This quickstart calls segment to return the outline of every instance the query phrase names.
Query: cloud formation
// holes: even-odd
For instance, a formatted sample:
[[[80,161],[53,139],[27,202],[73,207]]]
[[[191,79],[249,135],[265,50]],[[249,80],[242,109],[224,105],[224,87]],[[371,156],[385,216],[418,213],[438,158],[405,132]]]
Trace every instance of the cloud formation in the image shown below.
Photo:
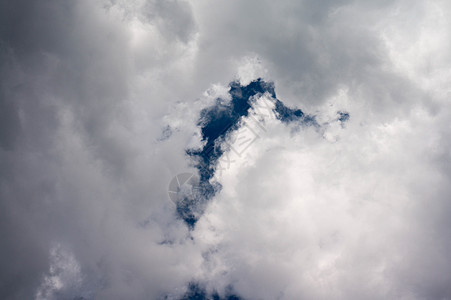
[[[31,1],[0,1],[0,231],[3,241],[0,250],[0,297],[6,299],[188,299],[196,293],[209,297],[236,299],[451,299],[450,180],[451,176],[450,35],[451,5],[445,1],[258,1],[107,0],[66,2],[57,0]],[[243,86],[258,78],[274,83],[276,95],[287,106],[314,115],[319,127],[280,122],[276,115],[265,116],[264,127],[253,144],[239,155],[232,150],[243,126],[227,136],[224,142],[231,146],[218,157],[228,165],[216,165],[211,180],[223,186],[208,202],[195,227],[189,228],[180,218],[167,193],[170,180],[179,173],[198,171],[185,150],[203,147],[202,132],[198,122],[202,109],[212,106],[218,98],[230,101],[229,82],[239,81]],[[252,106],[240,125],[253,122],[249,117],[262,117],[258,109]],[[350,118],[345,123],[337,112],[349,112]],[[268,98],[256,98],[257,104],[266,105]]]

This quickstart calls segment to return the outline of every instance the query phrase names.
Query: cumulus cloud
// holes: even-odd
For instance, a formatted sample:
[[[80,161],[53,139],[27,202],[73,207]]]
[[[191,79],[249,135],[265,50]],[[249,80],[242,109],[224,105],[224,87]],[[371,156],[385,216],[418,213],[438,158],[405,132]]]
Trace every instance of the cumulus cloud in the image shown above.
[[[421,146],[436,122],[413,116],[411,120],[398,120],[382,125],[363,126],[350,120],[345,129],[340,127],[327,129],[337,137],[330,141],[312,129],[291,132],[274,119],[266,122],[266,134],[253,144],[253,149],[241,157],[233,157],[234,163],[220,174],[224,189],[210,206],[195,232],[205,245],[205,251],[215,251],[207,263],[208,271],[205,280],[211,280],[212,285],[233,282],[237,292],[245,298],[275,299],[280,298],[293,299],[301,296],[309,299],[352,298],[374,299],[395,298],[417,299],[428,298],[446,298],[449,292],[445,281],[438,280],[433,273],[441,268],[443,278],[449,278],[449,262],[446,249],[449,245],[444,232],[438,233],[437,221],[448,223],[445,216],[449,210],[449,188],[442,186],[440,193],[435,185],[450,179],[423,156],[432,149]],[[435,285],[434,291],[420,288]],[[436,256],[427,255],[432,250]]]
[[[29,1],[0,1],[0,228],[3,241],[0,250],[0,294],[2,299],[188,299],[193,296],[251,299],[451,299],[450,223],[451,133],[450,123],[450,4],[445,1],[254,1],[110,0],[66,2],[57,0]],[[243,86],[259,78],[274,83],[277,98],[289,107],[314,116],[318,126],[306,126],[293,122],[283,122],[271,111],[275,103],[270,94],[259,95],[236,129],[223,139],[224,151],[218,159],[211,182],[222,186],[209,201],[194,227],[188,228],[167,195],[170,180],[180,173],[197,173],[195,162],[184,151],[204,147],[199,120],[201,111],[218,101],[230,102],[229,83],[239,81]],[[247,125],[259,136],[245,151],[236,151]],[[347,122],[337,112],[350,113]],[[261,127],[254,121],[264,119]]]

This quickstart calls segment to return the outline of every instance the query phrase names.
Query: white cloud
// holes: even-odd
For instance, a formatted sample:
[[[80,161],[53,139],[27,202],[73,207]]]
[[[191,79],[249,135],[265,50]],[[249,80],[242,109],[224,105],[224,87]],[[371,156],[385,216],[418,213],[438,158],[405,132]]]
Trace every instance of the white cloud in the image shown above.
[[[36,294],[36,299],[41,300],[58,299],[58,295],[64,294],[63,295],[71,297],[76,297],[87,293],[81,291],[80,289],[83,280],[81,276],[80,266],[70,251],[62,249],[61,245],[52,246],[50,253],[50,267],[47,275],[43,278],[42,283]]]
[[[216,250],[204,276],[217,288],[232,283],[238,293],[246,298],[274,299],[278,297],[292,299],[302,295],[308,299],[353,298],[376,299],[396,298],[415,299],[446,297],[448,293],[444,281],[435,280],[434,269],[448,270],[451,264],[443,247],[449,247],[449,243],[442,234],[431,238],[430,233],[439,230],[430,215],[444,210],[449,213],[448,187],[438,187],[450,179],[424,156],[432,149],[425,143],[438,124],[422,109],[418,108],[408,118],[396,119],[389,123],[360,125],[357,119],[349,121],[345,129],[333,129],[339,138],[331,142],[312,129],[306,129],[292,133],[275,120],[266,123],[266,132],[241,159],[236,157],[230,168],[224,170],[220,179],[223,189],[210,206],[195,232],[196,239],[203,242],[205,251]],[[435,284],[437,290],[431,291],[417,286],[420,281],[424,287]],[[428,257],[428,251],[433,251],[435,259]],[[450,276],[446,270],[443,277]]]

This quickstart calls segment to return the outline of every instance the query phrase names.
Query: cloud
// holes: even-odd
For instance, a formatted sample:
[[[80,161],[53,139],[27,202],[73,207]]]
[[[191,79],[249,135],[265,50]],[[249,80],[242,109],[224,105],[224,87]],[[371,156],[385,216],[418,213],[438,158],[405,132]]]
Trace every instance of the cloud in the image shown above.
[[[444,1],[278,1],[134,1],[76,1],[45,0],[4,2],[0,3],[0,216],[1,250],[0,294],[3,299],[64,298],[178,299],[205,288],[202,293],[227,297],[234,294],[244,299],[349,298],[372,299],[450,299],[448,283],[450,276],[449,203],[450,159],[449,52],[450,5]],[[179,173],[197,171],[184,150],[202,146],[202,132],[197,123],[202,109],[212,106],[218,97],[230,102],[228,84],[238,80],[244,85],[259,77],[274,83],[277,97],[288,107],[316,116],[319,127],[306,127],[280,122],[275,116],[265,119],[265,126],[254,143],[225,168],[216,167],[213,179],[223,187],[211,200],[193,230],[177,217],[176,208],[167,195],[169,182]],[[232,147],[243,126],[224,140]],[[349,112],[350,118],[344,125],[339,119],[338,111]],[[260,112],[254,107],[249,113],[252,117]],[[230,148],[218,160],[233,152]]]
[[[205,252],[214,251],[205,280],[210,280],[213,286],[224,286],[224,282],[233,282],[236,292],[246,298],[273,299],[279,297],[290,299],[303,296],[309,299],[352,298],[376,299],[393,298],[410,298],[414,299],[447,297],[449,292],[444,281],[438,280],[433,273],[438,268],[444,271],[443,277],[447,279],[450,262],[445,254],[449,245],[443,232],[430,235],[440,229],[435,222],[449,213],[448,187],[437,191],[437,182],[450,180],[424,157],[428,149],[419,146],[434,126],[434,120],[413,120],[399,120],[383,126],[362,126],[350,120],[345,128],[332,129],[339,137],[332,142],[309,130],[298,131],[293,135],[278,122],[267,122],[266,134],[254,144],[251,150],[242,157],[234,157],[235,162],[221,174],[222,191],[210,206],[195,232],[197,238],[205,243]],[[433,211],[440,212],[440,218]]]

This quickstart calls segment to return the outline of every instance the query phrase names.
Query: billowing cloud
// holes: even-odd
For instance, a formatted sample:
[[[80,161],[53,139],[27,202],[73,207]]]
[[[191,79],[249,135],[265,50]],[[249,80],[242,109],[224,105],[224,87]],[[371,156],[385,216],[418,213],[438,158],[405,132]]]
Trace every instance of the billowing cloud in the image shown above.
[[[451,299],[450,221],[451,135],[450,78],[450,5],[445,1],[252,1],[110,0],[66,2],[57,0],[31,1],[1,1],[0,6],[0,232],[3,240],[0,250],[0,297],[4,299],[188,299],[196,297],[234,299]],[[206,200],[193,226],[188,226],[167,194],[169,184],[176,174],[191,173],[202,179],[202,170],[187,149],[202,149],[209,143],[202,129],[205,113],[215,108],[228,110],[234,99],[232,85],[244,87],[258,79],[274,86],[279,105],[271,93],[257,93],[230,131],[214,143],[220,150],[203,180],[218,189],[201,199]],[[282,104],[295,120],[299,110],[315,119],[315,126],[280,119]],[[250,147],[241,144],[251,139]]]

